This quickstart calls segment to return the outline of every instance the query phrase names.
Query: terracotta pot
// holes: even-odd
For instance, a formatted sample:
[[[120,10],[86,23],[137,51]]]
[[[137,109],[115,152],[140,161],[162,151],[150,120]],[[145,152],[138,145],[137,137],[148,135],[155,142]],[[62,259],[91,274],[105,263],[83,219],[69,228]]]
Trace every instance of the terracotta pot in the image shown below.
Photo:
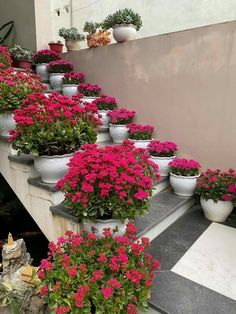
[[[20,68],[27,69],[31,69],[32,65],[32,62],[30,61],[18,61],[18,67]]]
[[[50,50],[51,50],[59,54],[61,54],[63,50],[63,46],[65,46],[61,43],[50,43],[48,44],[50,48]]]

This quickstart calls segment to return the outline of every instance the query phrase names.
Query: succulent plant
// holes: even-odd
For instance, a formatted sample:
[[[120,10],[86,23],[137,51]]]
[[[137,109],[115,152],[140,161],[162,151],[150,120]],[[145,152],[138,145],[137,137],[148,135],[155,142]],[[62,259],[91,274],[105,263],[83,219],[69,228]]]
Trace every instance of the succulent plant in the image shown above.
[[[79,33],[78,29],[74,27],[67,29],[63,27],[64,28],[59,29],[59,36],[64,38],[65,40],[69,39],[73,40],[77,40],[81,41],[85,40],[85,36],[83,34]]]

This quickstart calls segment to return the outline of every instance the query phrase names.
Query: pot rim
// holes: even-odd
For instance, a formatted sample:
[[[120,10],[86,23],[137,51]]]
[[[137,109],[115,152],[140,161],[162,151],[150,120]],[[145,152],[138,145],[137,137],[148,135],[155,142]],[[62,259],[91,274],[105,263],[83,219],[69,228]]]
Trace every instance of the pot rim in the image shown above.
[[[37,62],[36,67],[39,65],[41,66],[44,65],[48,65],[50,63],[38,63]]]
[[[48,43],[48,45],[61,45],[59,46],[63,45],[62,46],[64,45],[61,43]]]
[[[63,77],[66,72],[60,73],[55,72],[57,73],[49,73],[50,76],[57,76],[62,75]]]
[[[103,113],[107,113],[113,110],[111,109],[109,110],[99,110],[97,111]]]
[[[168,159],[166,160],[172,159],[177,157],[175,155],[167,157],[168,156],[163,157],[165,156],[162,157],[150,155],[150,157],[154,158],[155,159],[162,159],[160,160],[164,159],[162,160]]]
[[[7,111],[3,113],[0,113],[0,116],[8,116],[9,117],[10,115],[10,118],[13,118],[14,114],[14,111]]]
[[[135,25],[131,24],[127,24],[123,23],[121,24],[117,24],[112,27],[113,29],[121,27],[128,27],[126,28],[130,27],[134,28],[136,31],[136,29]]]
[[[209,201],[213,201],[215,204],[220,203],[224,203],[231,204],[229,203],[233,204],[232,201],[229,201],[219,200],[216,202],[215,203],[213,199],[206,199],[202,197],[204,196],[200,196],[200,201],[205,201],[205,202]]]
[[[77,84],[63,84],[62,87],[76,87],[79,85]]]
[[[132,139],[128,138],[128,140],[140,143],[141,142],[146,142],[144,143],[149,142],[153,139],[153,138],[145,140],[140,140]]]
[[[121,219],[97,219],[97,223],[98,222],[104,223],[115,222],[120,222],[118,223],[122,224],[120,220]],[[88,221],[89,222],[85,222],[84,224],[89,223],[96,223],[96,222]],[[129,219],[127,217],[124,222],[125,224],[126,220],[128,223]]]
[[[198,174],[200,175],[192,176],[185,176],[173,174],[171,171],[170,174],[171,175],[175,177],[187,179],[192,179],[200,177],[201,173]]]
[[[120,127],[126,127],[128,130],[127,124],[115,124],[109,123],[109,126]]]
[[[43,155],[35,156],[35,159],[42,158],[47,159],[60,158],[69,157],[73,156],[76,152],[73,153],[61,155],[52,155],[54,156]]]
[[[85,96],[80,99],[83,99],[91,98],[94,99],[99,98],[99,96]]]

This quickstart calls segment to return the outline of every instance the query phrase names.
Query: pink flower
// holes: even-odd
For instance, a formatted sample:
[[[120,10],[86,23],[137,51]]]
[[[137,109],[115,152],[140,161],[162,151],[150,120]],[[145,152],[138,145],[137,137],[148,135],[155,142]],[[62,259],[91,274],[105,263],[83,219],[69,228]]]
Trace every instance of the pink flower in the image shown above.
[[[41,296],[46,296],[48,293],[48,287],[45,285],[41,287]]]
[[[112,297],[113,291],[114,290],[110,287],[106,287],[108,288],[102,288],[101,291],[104,297],[104,299],[108,299]]]
[[[161,142],[157,140],[153,140],[149,143],[148,147],[148,151],[151,156],[167,157],[171,157],[174,156],[176,149],[177,151],[177,147],[176,143],[172,142]]]
[[[120,108],[119,110],[114,110],[109,112],[107,115],[111,117],[111,123],[116,124],[126,124],[130,123],[133,119],[136,113],[135,111],[130,111],[124,108]]]
[[[108,280],[107,283],[107,284],[113,288],[120,289],[121,287],[121,283],[115,279],[110,279],[112,280]]]
[[[139,140],[147,140],[152,138],[152,134],[154,131],[154,127],[149,125],[144,125],[132,123],[130,124],[127,125],[127,126],[129,130],[129,137],[130,139]]]
[[[137,193],[134,195],[137,199],[142,200],[143,200],[149,197],[149,193],[148,192],[141,189],[139,189]]]
[[[71,312],[71,308],[67,306],[59,306],[61,307],[56,307],[55,310],[56,314],[60,314],[69,313]]]
[[[233,200],[233,196],[228,194],[224,194],[221,198],[221,200],[226,201],[232,201]]]

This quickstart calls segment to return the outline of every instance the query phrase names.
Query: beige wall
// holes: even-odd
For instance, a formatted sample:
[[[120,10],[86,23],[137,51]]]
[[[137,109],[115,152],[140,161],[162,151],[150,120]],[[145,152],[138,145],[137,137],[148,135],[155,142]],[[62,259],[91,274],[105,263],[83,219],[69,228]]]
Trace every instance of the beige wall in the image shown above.
[[[165,35],[155,36],[125,43],[65,54],[65,58],[73,61],[76,66],[76,70],[84,71],[87,76],[87,81],[100,84],[103,88],[104,93],[117,97],[120,103],[138,112],[138,122],[153,124],[157,131],[155,136],[161,140],[175,140],[179,146],[179,156],[190,157],[199,160],[204,167],[221,168],[236,167],[236,22],[224,23]]]

